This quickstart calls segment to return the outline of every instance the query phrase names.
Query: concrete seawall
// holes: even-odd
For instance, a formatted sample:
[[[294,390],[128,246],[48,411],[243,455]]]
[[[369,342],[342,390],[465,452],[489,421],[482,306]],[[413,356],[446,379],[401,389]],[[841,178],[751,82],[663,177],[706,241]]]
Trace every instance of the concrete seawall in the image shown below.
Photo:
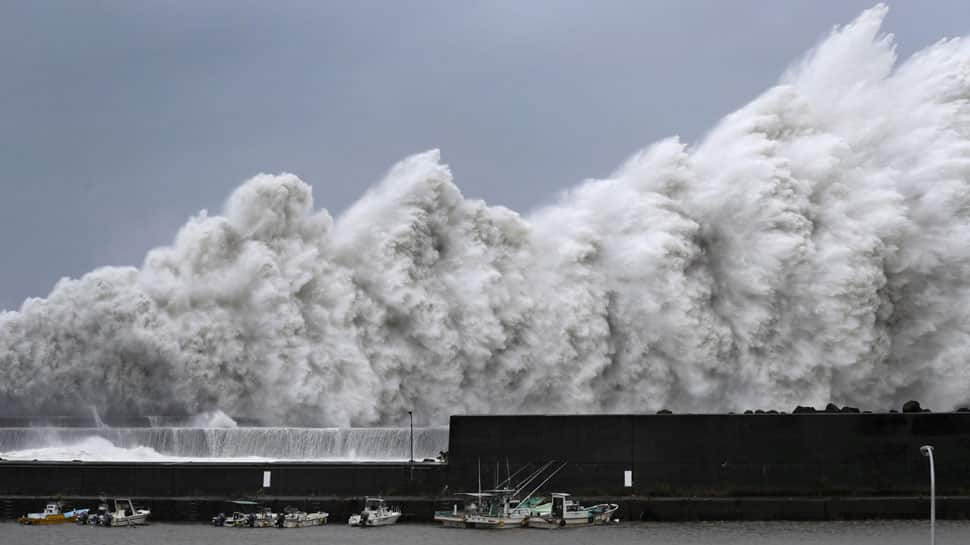
[[[455,416],[451,418],[448,483],[455,489],[476,487],[480,461],[483,483],[494,483],[496,471],[504,475],[507,463],[513,467],[532,462],[556,459],[569,463],[555,479],[555,486],[578,494],[620,497],[629,495],[695,497],[794,496],[916,496],[929,494],[927,459],[919,453],[920,444],[934,444],[936,451],[937,494],[970,495],[970,413],[846,414],[821,414],[769,415],[614,415],[580,416]],[[624,486],[624,471],[631,471],[632,487]]]
[[[186,462],[0,462],[0,516],[11,517],[40,508],[46,499],[57,498],[92,507],[100,496],[127,496],[153,508],[155,520],[205,520],[227,507],[222,500],[244,497],[256,498],[277,509],[287,505],[328,511],[340,521],[359,508],[364,495],[382,494],[401,504],[409,520],[431,520],[435,507],[446,508],[458,501],[456,493],[478,489],[479,465],[485,489],[509,471],[555,459],[568,464],[543,490],[567,490],[585,501],[618,503],[623,520],[812,520],[882,518],[926,518],[929,509],[927,460],[918,452],[921,444],[935,445],[939,518],[970,518],[970,413],[910,414],[690,415],[514,416],[454,416],[451,420],[448,463]],[[267,470],[271,483],[263,487]],[[633,480],[625,487],[625,473]]]

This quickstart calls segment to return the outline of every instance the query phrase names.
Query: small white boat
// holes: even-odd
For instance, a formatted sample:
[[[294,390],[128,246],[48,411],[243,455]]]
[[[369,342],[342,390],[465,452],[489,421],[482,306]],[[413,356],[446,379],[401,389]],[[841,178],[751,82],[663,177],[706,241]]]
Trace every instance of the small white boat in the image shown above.
[[[570,494],[562,493],[553,493],[551,502],[536,507],[530,515],[527,522],[528,527],[535,528],[546,528],[575,527],[599,525],[610,522],[614,513],[618,510],[618,504],[600,504],[589,507],[582,506],[569,498]]]
[[[358,514],[352,515],[347,523],[351,526],[370,527],[394,525],[403,514],[398,510],[387,506],[385,500],[379,497],[366,497],[364,509]]]
[[[258,502],[246,500],[234,500],[226,502],[234,508],[244,510],[242,511],[234,511],[228,516],[221,512],[212,518],[212,525],[219,527],[250,528],[268,528],[276,526],[277,516],[269,507],[261,507]]]
[[[104,513],[99,513],[99,519],[98,523],[103,526],[108,526],[113,527],[142,525],[147,523],[147,519],[150,514],[150,510],[146,509],[135,509],[130,499],[125,498],[123,499],[114,499],[114,510],[109,512],[106,508]]]
[[[67,523],[74,522],[80,517],[86,517],[89,509],[78,509],[66,511],[62,511],[62,504],[59,502],[50,502],[46,504],[44,512],[40,513],[30,513],[18,518],[18,522],[27,525],[41,525]]]
[[[287,512],[278,514],[276,526],[284,528],[297,528],[326,525],[329,514],[321,511],[308,513],[298,510],[287,510]]]
[[[276,526],[277,515],[267,508],[260,511],[247,513],[239,512],[233,512],[228,518],[221,514],[214,517],[212,522],[214,526],[240,528],[268,528]]]

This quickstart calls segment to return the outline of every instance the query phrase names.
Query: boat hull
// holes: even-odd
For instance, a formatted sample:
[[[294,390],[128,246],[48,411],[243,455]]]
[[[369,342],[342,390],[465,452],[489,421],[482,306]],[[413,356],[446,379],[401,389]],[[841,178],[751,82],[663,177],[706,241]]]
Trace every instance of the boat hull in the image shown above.
[[[609,523],[613,515],[618,509],[617,504],[603,504],[588,509],[584,512],[567,513],[566,516],[561,518],[548,515],[536,516],[530,517],[527,522],[528,527],[533,528],[548,529],[581,527],[601,525]]]
[[[523,527],[527,519],[525,516],[497,517],[493,517],[477,515],[470,515],[465,518],[465,524],[467,528],[488,529],[505,529],[518,528]]]
[[[147,519],[150,513],[146,512],[138,513],[128,516],[112,516],[109,522],[109,526],[114,527],[120,527],[142,525],[147,524]]]
[[[327,521],[327,515],[309,515],[304,518],[294,519],[289,518],[284,520],[283,525],[284,528],[299,528],[326,525]]]
[[[66,516],[59,514],[57,515],[51,515],[41,518],[21,517],[17,519],[19,523],[26,525],[49,525],[69,523],[75,522],[77,519],[76,515]]]
[[[372,527],[387,526],[395,524],[399,519],[401,515],[400,513],[396,513],[396,514],[384,516],[370,516],[364,521],[360,515],[355,515],[351,517],[348,523],[350,526],[367,527]]]
[[[444,527],[457,528],[464,528],[468,527],[465,522],[465,518],[463,514],[453,514],[449,512],[446,514],[442,513],[440,514],[436,513],[434,517],[434,522],[440,522]]]

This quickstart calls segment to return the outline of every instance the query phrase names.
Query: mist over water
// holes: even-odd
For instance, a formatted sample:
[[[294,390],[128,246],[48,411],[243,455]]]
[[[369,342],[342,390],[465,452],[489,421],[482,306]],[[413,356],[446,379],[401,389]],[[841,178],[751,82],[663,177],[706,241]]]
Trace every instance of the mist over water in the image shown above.
[[[412,407],[419,424],[443,424],[455,413],[719,411],[837,402],[882,410],[913,397],[940,411],[968,401],[970,322],[970,42],[946,39],[898,63],[892,38],[879,30],[887,9],[879,5],[830,35],[761,96],[725,118],[694,147],[673,138],[646,147],[606,179],[586,181],[528,216],[463,197],[436,150],[406,158],[337,220],[314,204],[311,187],[292,174],[258,175],[235,190],[218,216],[202,211],[182,228],[171,245],[150,251],[141,267],[107,267],[57,284],[45,299],[28,299],[18,311],[0,313],[0,407],[26,414],[67,414],[93,404],[102,414],[194,414],[218,410],[271,423],[347,426],[405,423]]]

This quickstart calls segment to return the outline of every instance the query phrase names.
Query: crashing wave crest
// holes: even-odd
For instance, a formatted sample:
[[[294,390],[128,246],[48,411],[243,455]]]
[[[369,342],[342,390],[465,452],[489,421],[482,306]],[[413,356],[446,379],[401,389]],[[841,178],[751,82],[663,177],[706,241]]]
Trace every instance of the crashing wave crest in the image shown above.
[[[76,280],[62,279],[46,299],[28,299],[19,311],[0,314],[0,404],[15,411],[61,413],[92,403],[103,413],[190,414],[213,410],[275,422],[339,425],[401,424],[412,406],[421,423],[443,423],[453,413],[586,412],[730,410],[753,406],[782,408],[831,400],[879,409],[913,396],[941,409],[967,400],[970,289],[970,41],[943,40],[897,65],[892,37],[879,32],[887,8],[878,6],[833,33],[786,74],[779,84],[720,122],[697,147],[666,139],[634,156],[608,179],[586,181],[548,207],[527,216],[462,197],[436,150],[407,158],[335,222],[325,210],[315,210],[310,186],[291,174],[256,176],[234,191],[221,215],[198,214],[181,229],[172,245],[152,250],[141,268],[100,268]]]

